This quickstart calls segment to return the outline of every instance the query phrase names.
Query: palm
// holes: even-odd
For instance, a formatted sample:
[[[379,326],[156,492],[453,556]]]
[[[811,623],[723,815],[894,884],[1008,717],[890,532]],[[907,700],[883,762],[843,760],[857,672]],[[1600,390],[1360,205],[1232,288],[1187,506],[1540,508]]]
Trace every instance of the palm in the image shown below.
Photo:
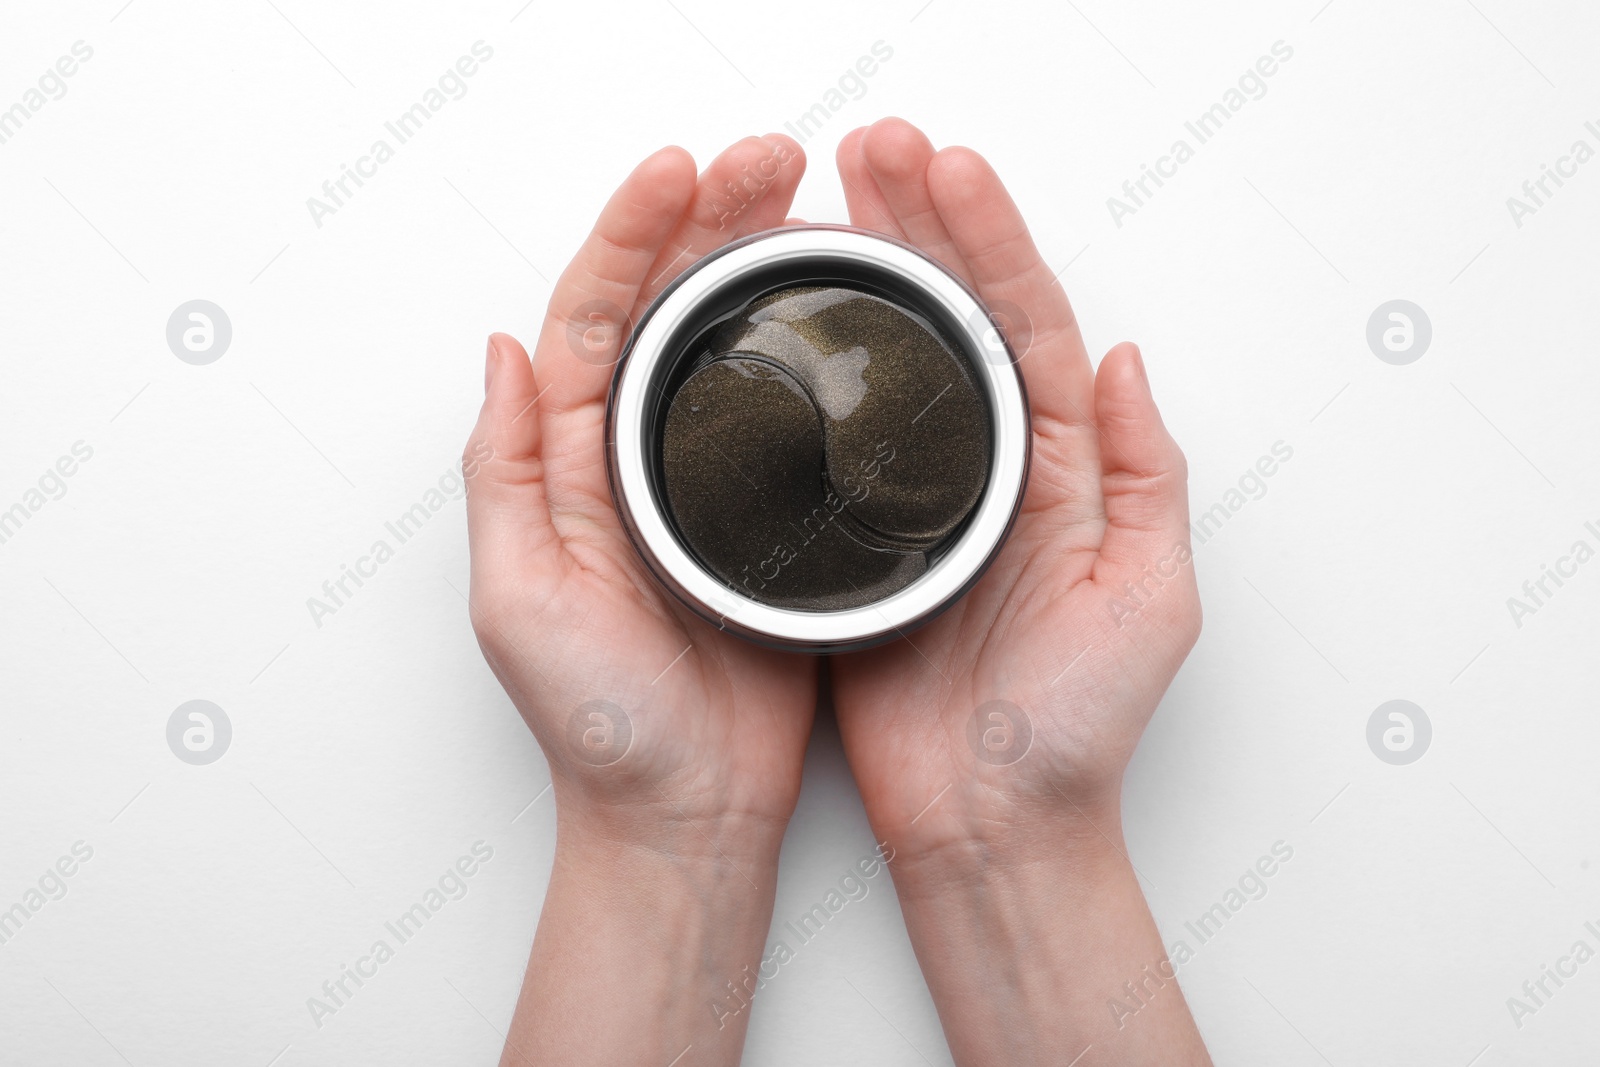
[[[576,707],[598,689],[612,693],[610,701],[629,712],[636,740],[627,767],[628,777],[685,809],[728,800],[746,811],[762,807],[761,784],[784,781],[793,774],[815,698],[815,662],[808,658],[778,654],[722,633],[688,612],[646,574],[618,521],[608,492],[595,493],[586,472],[553,467],[548,473],[549,493],[562,496],[570,486],[575,511],[552,519],[563,546],[556,564],[559,578],[541,607],[528,614],[529,632],[544,635],[550,689],[564,695],[549,703],[559,714]],[[548,579],[537,571],[550,565],[529,559],[523,580],[531,585]],[[601,411],[579,413],[578,419],[597,423],[574,432],[599,435]]]
[[[835,659],[834,691],[841,731],[868,809],[878,823],[927,835],[970,835],[1028,805],[1087,802],[1113,788],[1153,708],[1194,639],[1198,618],[1191,568],[1180,565],[1136,614],[1119,619],[1111,607],[1125,582],[1145,580],[1143,571],[1187,543],[1182,460],[1149,403],[1135,349],[1121,345],[1105,358],[1097,384],[1066,296],[1038,255],[1004,189],[982,158],[960,148],[935,154],[920,132],[894,119],[847,137],[838,158],[853,221],[917,244],[966,279],[993,306],[1021,307],[1032,327],[1022,363],[1033,413],[1033,467],[1016,529],[988,573],[966,597],[923,630],[883,648]],[[1018,708],[993,717],[998,699]]]
[[[607,485],[603,450],[605,391],[620,343],[620,321],[598,348],[574,346],[570,324],[584,321],[599,302],[635,322],[654,295],[687,265],[735,237],[781,223],[804,166],[797,145],[771,137],[741,141],[718,158],[696,184],[692,163],[681,150],[665,149],[642,164],[611,199],[592,236],[556,287],[532,367],[514,339],[495,337],[485,406],[467,456],[477,461],[468,501],[472,540],[474,621],[487,658],[542,745],[558,779],[606,798],[669,804],[685,817],[734,811],[766,818],[784,818],[793,802],[815,697],[815,660],[770,652],[727,636],[693,616],[660,590],[644,571],[617,518]],[[761,174],[775,156],[784,162],[759,199],[728,225],[724,188],[754,167]]]

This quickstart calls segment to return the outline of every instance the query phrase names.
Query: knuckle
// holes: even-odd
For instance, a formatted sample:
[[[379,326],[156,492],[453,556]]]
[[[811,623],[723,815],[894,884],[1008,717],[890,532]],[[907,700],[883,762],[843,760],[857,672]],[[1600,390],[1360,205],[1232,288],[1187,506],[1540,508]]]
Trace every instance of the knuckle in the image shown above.
[[[481,645],[488,650],[503,652],[509,647],[510,640],[507,636],[507,627],[511,620],[511,609],[510,598],[503,593],[474,588],[469,598],[469,611],[474,631]]]
[[[1203,611],[1197,591],[1191,585],[1181,596],[1174,598],[1174,605],[1171,622],[1174,631],[1182,643],[1185,653],[1197,643],[1203,627]]]
[[[1186,486],[1189,478],[1189,465],[1186,454],[1177,443],[1173,442],[1171,446],[1172,459],[1170,464],[1173,476],[1179,488]]]
[[[463,448],[461,459],[463,474],[469,477],[485,462],[493,455],[493,449],[486,435],[479,430],[475,430]]]

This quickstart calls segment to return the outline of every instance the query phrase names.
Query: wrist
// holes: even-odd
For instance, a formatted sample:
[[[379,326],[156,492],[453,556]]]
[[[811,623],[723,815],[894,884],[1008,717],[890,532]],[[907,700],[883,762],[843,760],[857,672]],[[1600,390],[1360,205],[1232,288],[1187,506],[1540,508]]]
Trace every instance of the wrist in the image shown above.
[[[1091,818],[1086,812],[1073,821],[1059,817],[1039,825],[1022,821],[924,853],[901,849],[892,867],[902,912],[957,1064],[1060,1065],[1094,1046],[1100,1062],[1181,1064],[1192,1067],[1209,1064],[1122,840],[1119,821],[1103,811]]]
[[[738,847],[774,847],[781,839],[798,800],[802,752],[749,746],[735,752],[713,745],[699,752],[694,745],[669,746],[659,738],[641,740],[619,708],[591,710],[568,726],[566,741],[540,736],[550,772],[559,829],[572,841],[596,839],[620,846],[659,847],[690,856],[710,842]]]
[[[662,797],[649,801],[577,804],[557,799],[557,862],[593,869],[610,869],[624,873],[667,865],[686,874],[703,871],[710,878],[731,875],[747,890],[738,873],[774,872],[788,818],[727,810],[690,812]]]
[[[1065,790],[1053,781],[1024,780],[1010,773],[1012,768],[983,768],[926,800],[910,805],[897,796],[886,796],[869,805],[869,818],[878,837],[896,849],[896,883],[914,891],[920,887],[982,881],[994,873],[1037,866],[1095,871],[1127,858],[1121,827],[1120,779],[1095,790]]]
[[[898,839],[886,830],[881,835],[896,847],[894,870],[897,891],[904,900],[981,898],[996,893],[1024,895],[1037,886],[1047,891],[1079,886],[1091,887],[1120,879],[1131,867],[1124,841],[1119,810],[1115,806],[1069,807],[1030,817],[992,820],[969,820],[957,815],[920,833],[903,832]]]
[[[750,1015],[746,979],[760,967],[763,942],[770,927],[780,838],[769,821],[733,815],[713,819],[649,818],[636,809],[569,809],[558,814],[557,849],[525,983],[502,1064],[517,1067],[615,1063],[672,1063],[693,1047],[693,1063],[737,1065]],[[576,1041],[572,1022],[593,1017],[598,1006],[625,1007],[628,1025],[590,1028]]]

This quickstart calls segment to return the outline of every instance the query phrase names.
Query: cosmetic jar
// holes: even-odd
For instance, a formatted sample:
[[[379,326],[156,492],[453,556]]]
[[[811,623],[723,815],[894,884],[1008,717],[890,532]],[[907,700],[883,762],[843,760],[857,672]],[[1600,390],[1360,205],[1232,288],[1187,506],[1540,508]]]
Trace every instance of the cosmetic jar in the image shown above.
[[[988,309],[960,279],[916,248],[868,231],[839,226],[801,225],[771,230],[734,242],[693,264],[656,298],[633,328],[614,372],[607,408],[607,475],[622,524],[651,574],[673,595],[713,625],[768,647],[815,652],[850,652],[904,636],[938,615],[969,590],[996,556],[1015,520],[1026,486],[1031,442],[1026,395],[1014,352]]]

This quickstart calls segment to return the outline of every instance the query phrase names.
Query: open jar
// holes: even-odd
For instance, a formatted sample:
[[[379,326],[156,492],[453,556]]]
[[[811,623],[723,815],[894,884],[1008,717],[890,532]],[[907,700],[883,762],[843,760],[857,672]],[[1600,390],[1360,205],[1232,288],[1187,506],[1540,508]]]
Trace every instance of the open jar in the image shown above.
[[[999,551],[1019,509],[1027,479],[1031,439],[1025,389],[1008,341],[978,297],[945,267],[905,243],[849,227],[810,225],[774,229],[733,243],[695,263],[653,302],[633,330],[614,373],[607,411],[608,475],[620,518],[649,570],[668,590],[708,622],[767,646],[815,652],[849,652],[900,637],[932,619],[972,587]]]

